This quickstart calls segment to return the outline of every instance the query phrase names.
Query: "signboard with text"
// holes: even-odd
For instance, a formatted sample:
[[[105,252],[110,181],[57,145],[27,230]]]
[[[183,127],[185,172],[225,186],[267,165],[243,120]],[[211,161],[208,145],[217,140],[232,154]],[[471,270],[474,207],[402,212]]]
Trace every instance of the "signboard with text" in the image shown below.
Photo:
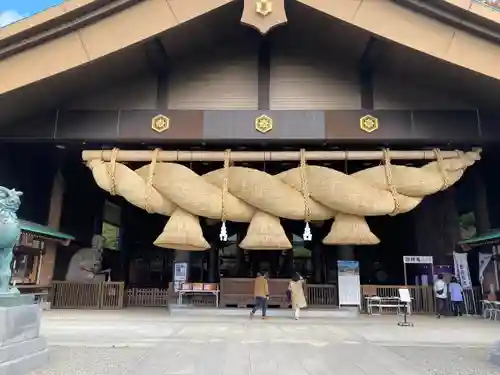
[[[431,256],[404,256],[403,258],[403,262],[406,264],[433,264],[433,257]]]

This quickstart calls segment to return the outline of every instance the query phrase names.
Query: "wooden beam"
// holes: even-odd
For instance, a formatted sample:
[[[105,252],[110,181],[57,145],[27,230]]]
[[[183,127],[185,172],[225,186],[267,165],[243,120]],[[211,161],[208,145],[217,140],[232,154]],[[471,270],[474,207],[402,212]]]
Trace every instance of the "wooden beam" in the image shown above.
[[[245,162],[282,161],[296,161],[300,160],[300,151],[235,151],[230,153],[230,157],[231,161]],[[382,150],[377,151],[306,151],[305,155],[307,160],[325,161],[334,160],[383,160],[384,154]],[[160,151],[156,160],[166,162],[216,161],[224,161],[226,155],[224,151]],[[431,150],[396,151],[390,150],[389,155],[392,160],[436,160],[436,154]],[[125,162],[148,162],[152,160],[153,155],[153,151],[139,150],[119,150],[116,156],[116,161]],[[85,161],[100,159],[104,161],[110,161],[112,156],[112,151],[108,150],[86,150],[82,152],[82,159]],[[460,151],[441,151],[442,158],[451,158],[460,156]],[[481,149],[474,149],[474,158],[479,161]]]

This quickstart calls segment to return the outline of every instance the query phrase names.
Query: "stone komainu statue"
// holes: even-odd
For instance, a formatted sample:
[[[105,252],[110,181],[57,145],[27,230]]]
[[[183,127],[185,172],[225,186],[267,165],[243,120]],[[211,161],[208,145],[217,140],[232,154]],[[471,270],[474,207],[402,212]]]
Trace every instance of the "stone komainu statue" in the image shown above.
[[[70,261],[66,275],[66,281],[79,282],[88,282],[105,281],[106,275],[109,271],[102,270],[102,255],[104,238],[98,235],[94,235],[91,248],[83,248],[77,251],[73,256]]]
[[[20,197],[22,196],[22,192],[0,186],[0,294],[9,292],[9,286],[12,272],[11,267],[14,247],[18,244],[21,231],[17,216],[17,212],[21,203]]]

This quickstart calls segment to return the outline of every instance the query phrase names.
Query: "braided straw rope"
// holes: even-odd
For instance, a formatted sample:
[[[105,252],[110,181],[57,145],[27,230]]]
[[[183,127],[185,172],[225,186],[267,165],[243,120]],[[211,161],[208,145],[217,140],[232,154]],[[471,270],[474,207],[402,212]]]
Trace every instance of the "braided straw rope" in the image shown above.
[[[383,149],[384,159],[384,168],[387,187],[392,195],[394,202],[394,210],[389,214],[393,216],[400,213],[400,205],[397,192],[393,184],[392,175],[391,162],[389,153],[389,149]]]
[[[153,181],[155,174],[155,167],[156,169],[157,160],[160,149],[156,148],[153,153],[152,161],[150,165],[149,172],[149,174],[145,191],[145,210],[149,213],[154,213],[154,209],[151,206],[151,197],[153,189]]]
[[[228,194],[229,169],[230,163],[231,151],[232,150],[229,149],[225,150],[224,161],[224,177],[223,186],[221,190],[222,195],[221,196],[221,222],[225,222],[227,216],[225,206],[225,201]]]
[[[441,189],[439,190],[446,190],[450,185],[448,179],[447,173],[443,165],[443,158],[439,149],[434,149],[433,151],[436,157],[438,168],[442,176],[443,181],[443,185]]]
[[[111,186],[110,194],[114,196],[116,193],[117,184],[116,181],[116,161],[119,150],[118,148],[113,148],[112,152],[111,159],[108,170],[109,176],[110,176]]]
[[[350,175],[325,167],[305,165],[305,159],[299,168],[294,168],[276,176],[254,169],[229,166],[229,156],[224,168],[200,176],[183,165],[172,163],[158,163],[153,179],[154,191],[158,191],[164,201],[161,207],[179,207],[191,215],[242,222],[253,222],[251,226],[265,231],[266,225],[258,224],[253,220],[271,220],[274,233],[278,233],[279,217],[297,220],[324,220],[336,216],[335,224],[347,234],[340,236],[346,244],[352,231],[365,230],[373,237],[363,217],[408,212],[419,204],[425,195],[433,194],[443,188],[443,171],[446,171],[446,182],[449,187],[462,176],[464,170],[478,159],[478,153],[471,152],[452,158],[430,163],[421,168],[388,165],[370,168]],[[144,187],[147,183],[151,168],[145,166],[134,172],[120,163],[120,168],[124,168],[134,175],[143,179]],[[142,201],[133,196],[134,192],[129,189],[119,188],[118,192],[131,203]],[[113,183],[101,180],[106,176],[93,174],[100,187],[111,192]],[[362,243],[358,236],[352,236],[351,244]],[[120,179],[118,187],[127,185],[127,180]],[[196,220],[189,219],[189,225],[195,225]],[[334,239],[327,244],[340,243]],[[344,219],[348,225],[339,225]],[[307,189],[304,178],[307,174]]]
[[[304,220],[306,223],[310,223],[311,210],[308,204],[309,200],[310,200],[310,196],[308,188],[306,164],[306,156],[305,149],[300,149],[300,168],[301,186],[300,190],[303,196],[304,200]]]

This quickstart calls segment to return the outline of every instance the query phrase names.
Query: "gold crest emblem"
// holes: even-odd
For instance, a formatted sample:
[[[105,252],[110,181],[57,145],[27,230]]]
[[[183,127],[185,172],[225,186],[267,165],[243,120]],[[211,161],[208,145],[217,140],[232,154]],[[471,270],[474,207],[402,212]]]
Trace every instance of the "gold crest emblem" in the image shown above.
[[[377,118],[371,115],[366,115],[360,118],[360,129],[368,133],[371,133],[375,131],[379,128],[379,123]]]
[[[264,17],[268,15],[272,12],[272,1],[270,0],[257,0],[256,5],[256,12]]]
[[[169,129],[170,123],[170,119],[167,117],[163,115],[157,115],[152,118],[152,126],[151,124],[152,129],[156,132],[161,133]]]
[[[273,119],[266,115],[261,115],[256,118],[255,123],[255,129],[261,133],[266,133],[273,129]]]

